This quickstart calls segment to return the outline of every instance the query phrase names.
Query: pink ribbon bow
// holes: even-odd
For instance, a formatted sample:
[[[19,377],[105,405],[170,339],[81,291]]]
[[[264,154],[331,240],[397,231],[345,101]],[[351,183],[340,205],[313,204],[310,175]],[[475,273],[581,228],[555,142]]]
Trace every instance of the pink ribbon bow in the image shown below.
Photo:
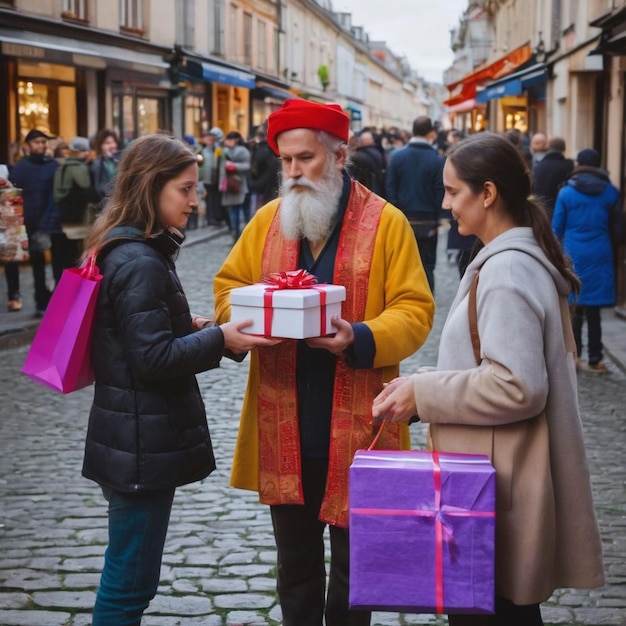
[[[293,289],[318,289],[320,296],[320,336],[326,335],[326,292],[316,286],[317,278],[302,268],[298,270],[286,271],[277,272],[267,275],[262,279],[262,283],[267,285],[264,294],[264,336],[272,336],[273,302],[273,292],[278,290]]]
[[[317,278],[302,268],[298,270],[276,272],[263,277],[262,282],[274,289],[305,289],[318,282]]]

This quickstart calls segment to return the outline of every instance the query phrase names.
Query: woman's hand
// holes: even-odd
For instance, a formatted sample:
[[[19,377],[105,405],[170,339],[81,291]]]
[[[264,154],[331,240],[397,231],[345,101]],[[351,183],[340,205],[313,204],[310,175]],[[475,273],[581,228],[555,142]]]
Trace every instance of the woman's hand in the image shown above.
[[[306,339],[307,345],[312,348],[326,349],[333,354],[340,354],[354,342],[354,333],[351,324],[337,316],[331,317],[331,325],[338,331],[333,335]]]
[[[283,340],[279,338],[270,338],[244,333],[242,329],[252,325],[254,321],[251,319],[241,321],[224,323],[218,327],[222,330],[224,336],[225,348],[236,354],[241,354],[249,351],[255,348],[273,346],[282,342]]]
[[[213,326],[213,322],[210,318],[202,316],[192,316],[192,325],[195,330],[199,330],[205,328]]]
[[[413,381],[413,377],[400,377],[384,384],[384,388],[377,397],[373,400],[372,412],[375,422],[379,422],[383,420],[394,422],[409,423],[412,417],[416,415],[417,411],[414,392]]]

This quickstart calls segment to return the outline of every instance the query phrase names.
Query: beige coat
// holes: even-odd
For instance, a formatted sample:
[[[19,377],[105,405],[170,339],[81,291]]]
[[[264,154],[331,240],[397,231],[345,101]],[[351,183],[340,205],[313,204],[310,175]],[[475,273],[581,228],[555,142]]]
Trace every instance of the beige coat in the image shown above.
[[[604,585],[602,550],[591,494],[590,479],[578,408],[573,339],[566,306],[567,284],[543,255],[529,228],[514,228],[496,238],[477,255],[464,276],[442,332],[437,371],[415,375],[414,386],[418,415],[429,424],[430,443],[439,451],[488,454],[496,469],[497,482],[496,555],[496,593],[518,604],[539,603],[549,598],[555,588],[592,588]],[[468,289],[477,269],[481,268],[477,296],[478,327],[481,343],[481,366],[476,366],[469,334]]]

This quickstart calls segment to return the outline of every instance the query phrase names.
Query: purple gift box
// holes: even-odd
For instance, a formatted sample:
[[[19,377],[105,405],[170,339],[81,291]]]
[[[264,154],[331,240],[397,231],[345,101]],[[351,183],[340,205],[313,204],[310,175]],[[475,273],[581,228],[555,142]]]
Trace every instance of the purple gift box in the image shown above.
[[[494,612],[495,472],[487,456],[453,454],[419,451],[360,451],[356,453],[350,469],[350,608],[420,613],[464,613],[489,614]]]

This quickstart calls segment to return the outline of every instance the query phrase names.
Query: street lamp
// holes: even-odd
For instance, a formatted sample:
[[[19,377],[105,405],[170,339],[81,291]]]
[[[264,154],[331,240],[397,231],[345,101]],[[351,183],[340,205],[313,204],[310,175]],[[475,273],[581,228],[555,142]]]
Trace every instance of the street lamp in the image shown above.
[[[535,58],[538,63],[544,63],[546,59],[547,55],[546,53],[545,46],[542,36],[542,31],[539,31],[539,40],[536,47],[534,51],[535,55]]]

